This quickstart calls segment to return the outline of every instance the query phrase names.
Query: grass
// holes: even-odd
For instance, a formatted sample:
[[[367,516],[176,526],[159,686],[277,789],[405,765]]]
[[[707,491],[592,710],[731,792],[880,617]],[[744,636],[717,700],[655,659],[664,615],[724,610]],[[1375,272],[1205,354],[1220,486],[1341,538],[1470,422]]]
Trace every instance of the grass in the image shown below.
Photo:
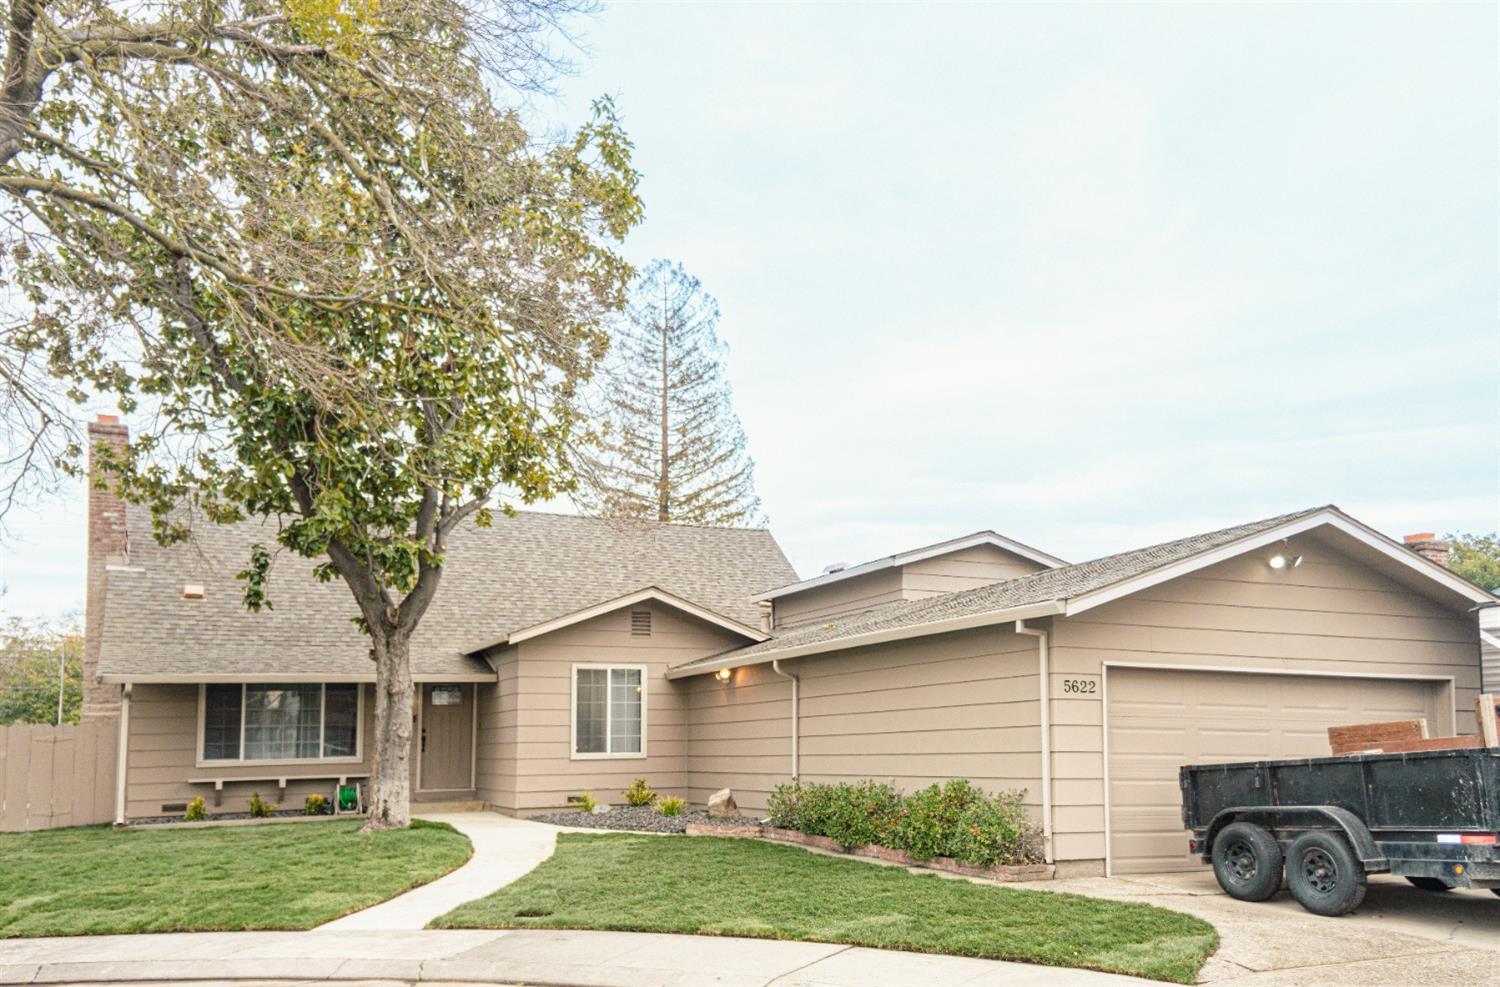
[[[553,856],[518,881],[485,898],[464,904],[432,924],[451,928],[577,928],[794,939],[1089,968],[1189,983],[1219,940],[1212,926],[1194,917],[1144,904],[1113,902],[1073,895],[980,885],[853,860],[817,855],[795,847],[734,839],[564,833]]]
[[[464,863],[473,851],[468,839],[445,824],[415,822],[413,828],[367,835],[358,833],[359,821],[320,822],[171,830],[116,830],[94,827],[0,835],[0,937],[215,930],[306,929],[430,881]]]

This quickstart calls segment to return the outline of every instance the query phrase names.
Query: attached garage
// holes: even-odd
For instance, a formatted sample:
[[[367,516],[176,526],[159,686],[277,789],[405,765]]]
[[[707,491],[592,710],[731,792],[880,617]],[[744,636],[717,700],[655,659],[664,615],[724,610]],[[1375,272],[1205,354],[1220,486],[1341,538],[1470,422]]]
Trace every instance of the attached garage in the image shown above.
[[[1452,731],[1452,679],[1405,679],[1284,674],[1262,674],[1124,666],[1105,669],[1107,787],[1111,869],[1115,873],[1145,873],[1195,869],[1202,865],[1186,853],[1188,832],[1181,827],[1177,769],[1185,764],[1327,755],[1326,729],[1332,725],[1425,717],[1435,735]]]

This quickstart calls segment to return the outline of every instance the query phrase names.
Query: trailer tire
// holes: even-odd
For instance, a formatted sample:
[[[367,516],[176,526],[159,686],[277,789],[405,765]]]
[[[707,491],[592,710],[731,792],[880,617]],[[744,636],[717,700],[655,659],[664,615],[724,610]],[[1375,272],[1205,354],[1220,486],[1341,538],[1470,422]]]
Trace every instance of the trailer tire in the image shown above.
[[[1357,908],[1364,899],[1367,888],[1366,872],[1342,836],[1328,831],[1310,831],[1297,838],[1292,844],[1286,856],[1287,880],[1292,896],[1307,910],[1316,914],[1332,917],[1341,916]]]
[[[1406,880],[1418,889],[1431,892],[1445,892],[1453,890],[1453,887],[1439,878],[1406,876]]]
[[[1275,837],[1262,827],[1246,822],[1234,822],[1224,827],[1213,840],[1212,863],[1216,878],[1225,892],[1231,896],[1243,901],[1264,901],[1275,895],[1282,885],[1283,853]]]

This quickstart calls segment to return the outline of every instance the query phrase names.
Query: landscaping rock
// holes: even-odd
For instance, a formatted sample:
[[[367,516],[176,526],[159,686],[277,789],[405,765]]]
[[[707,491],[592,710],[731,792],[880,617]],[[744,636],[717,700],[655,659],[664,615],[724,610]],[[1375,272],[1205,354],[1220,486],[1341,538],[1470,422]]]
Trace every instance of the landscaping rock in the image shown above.
[[[708,816],[712,819],[739,819],[740,815],[736,802],[729,788],[724,788],[711,795],[707,802],[707,808]]]
[[[710,819],[705,811],[685,812],[677,817],[664,817],[650,807],[617,806],[607,814],[588,814],[574,810],[552,813],[530,817],[532,821],[570,827],[672,834],[685,832],[689,824],[706,827],[729,828],[718,821]]]

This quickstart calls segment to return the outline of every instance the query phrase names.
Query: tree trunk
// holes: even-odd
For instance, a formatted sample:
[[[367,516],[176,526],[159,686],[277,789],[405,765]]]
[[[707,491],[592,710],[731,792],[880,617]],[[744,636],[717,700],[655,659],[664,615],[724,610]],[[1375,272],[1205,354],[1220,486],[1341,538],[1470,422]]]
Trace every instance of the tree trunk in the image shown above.
[[[409,827],[411,819],[410,759],[412,754],[414,691],[409,652],[409,630],[380,627],[370,629],[377,674],[374,742],[368,817],[364,828],[366,832]]]

